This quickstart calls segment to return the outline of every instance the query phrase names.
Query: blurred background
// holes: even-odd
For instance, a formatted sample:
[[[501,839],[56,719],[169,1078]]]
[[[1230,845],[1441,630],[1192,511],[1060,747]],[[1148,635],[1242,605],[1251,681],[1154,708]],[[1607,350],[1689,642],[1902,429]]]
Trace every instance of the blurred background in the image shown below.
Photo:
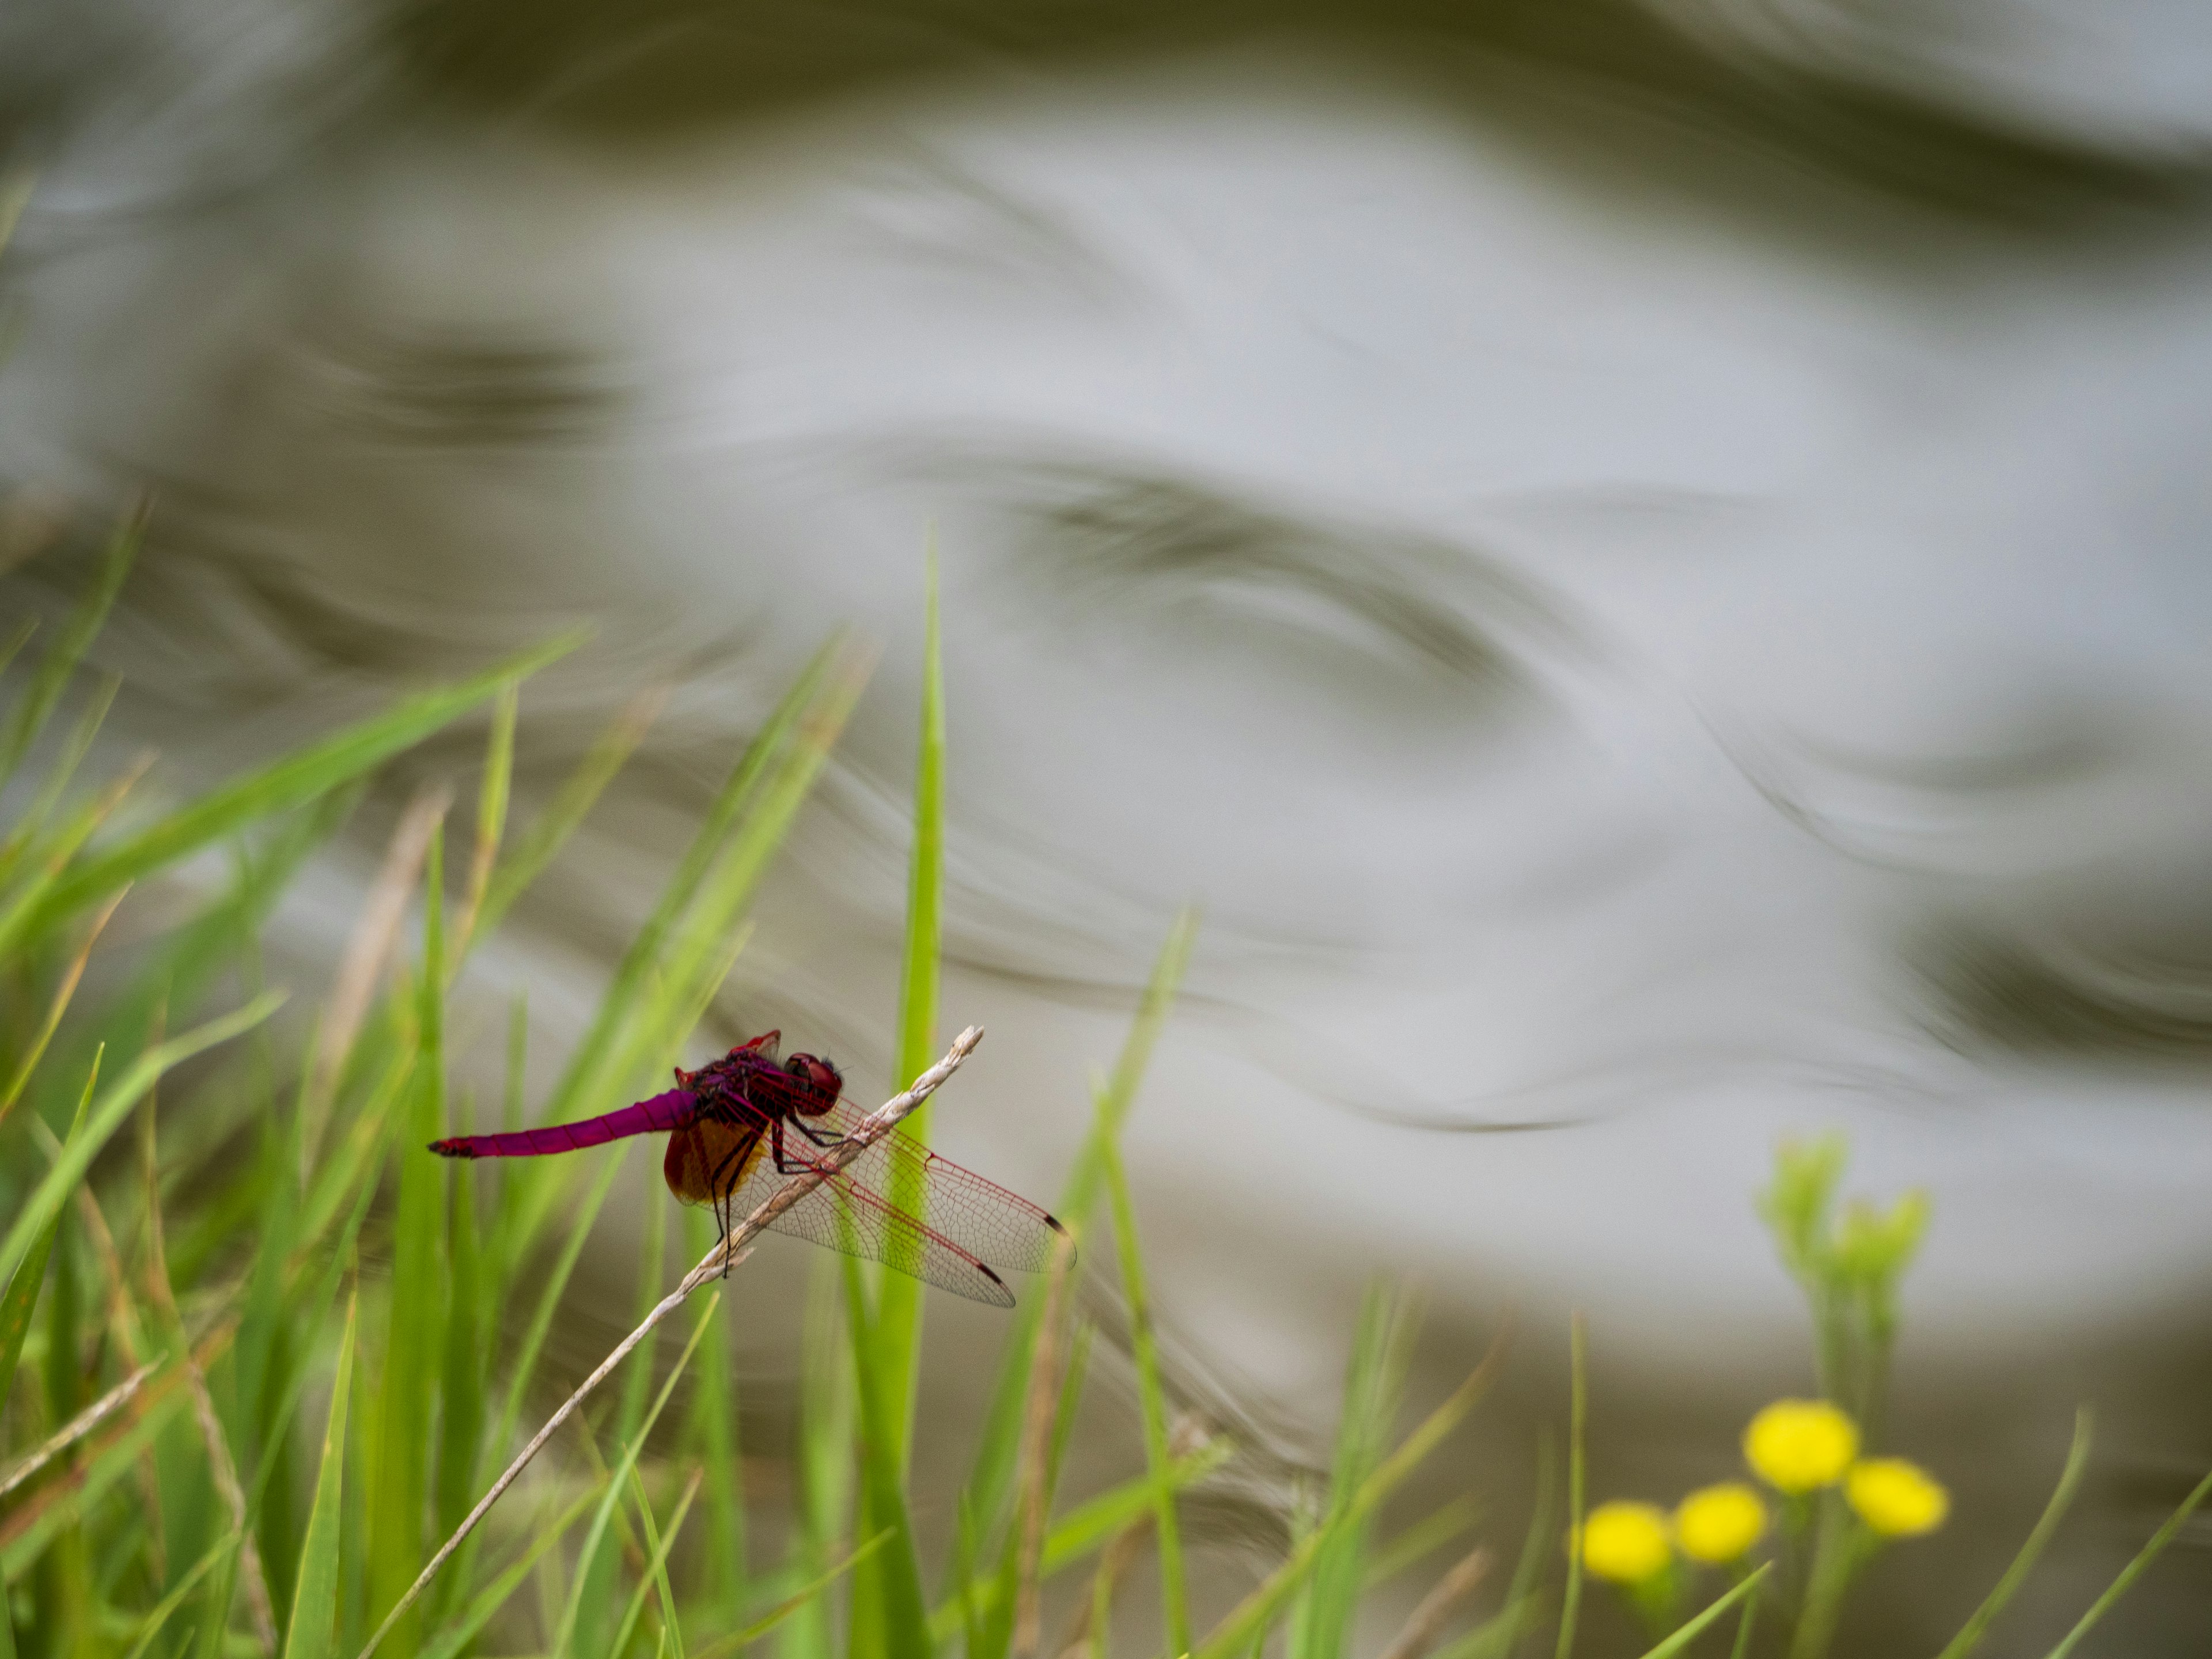
[[[777,870],[712,1028],[836,1055],[865,1103],[888,1091],[927,544],[941,560],[950,753],[946,1024],[990,1029],[936,1130],[952,1157],[1038,1197],[1055,1190],[1162,935],[1186,902],[1205,913],[1185,994],[1129,1128],[1128,1158],[1179,1396],[1295,1470],[1323,1461],[1353,1309],[1377,1272],[1425,1286],[1434,1375],[1463,1370],[1510,1304],[1521,1329],[1486,1476],[1503,1514],[1526,1498],[1528,1434],[1562,1416],[1567,1308],[1591,1322],[1594,1494],[1669,1495],[1723,1472],[1751,1408],[1809,1384],[1802,1310],[1749,1203],[1783,1135],[1847,1131],[1856,1189],[1931,1192],[1936,1221],[1908,1291],[1895,1438],[1954,1485],[1954,1526],[1870,1582],[1847,1651],[1936,1646],[2002,1567],[2056,1475],[2075,1402],[2098,1402],[2103,1436],[2080,1514],[2021,1606],[2039,1652],[2212,1461],[2212,563],[2211,13],[2159,0],[1632,0],[1456,4],[477,0],[17,0],[0,21],[0,115],[20,216],[0,270],[0,613],[59,615],[123,501],[152,491],[147,548],[91,660],[123,676],[106,746],[158,749],[167,787],[213,781],[418,684],[586,623],[592,643],[531,686],[518,754],[518,805],[542,797],[641,687],[666,688],[640,757],[477,967],[456,1048],[495,1078],[507,994],[523,985],[549,1076],[733,754],[829,630],[853,623],[882,651],[872,687]],[[477,762],[481,722],[398,765],[272,922],[272,976],[325,986],[405,801]],[[799,1299],[766,1249],[726,1321],[764,1444],[790,1404]],[[2098,1637],[2107,1654],[2205,1651],[2212,1578],[2197,1527]],[[991,1314],[933,1314],[915,1481],[951,1481]],[[555,1358],[580,1375],[627,1323],[631,1254],[614,1242],[563,1313]],[[1261,1482],[1195,1522],[1227,1605],[1289,1486]]]

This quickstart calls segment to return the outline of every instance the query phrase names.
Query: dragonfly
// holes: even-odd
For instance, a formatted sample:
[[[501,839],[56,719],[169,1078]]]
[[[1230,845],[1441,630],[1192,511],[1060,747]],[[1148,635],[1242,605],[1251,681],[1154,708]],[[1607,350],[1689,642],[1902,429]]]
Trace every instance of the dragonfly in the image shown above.
[[[820,1183],[768,1224],[777,1231],[886,1265],[969,1299],[1004,1307],[1015,1304],[1002,1273],[1043,1271],[1066,1229],[1048,1212],[896,1133],[882,1135],[841,1170],[823,1155],[858,1126],[864,1115],[844,1098],[841,1069],[820,1055],[797,1052],[779,1061],[781,1033],[772,1030],[694,1072],[675,1067],[676,1088],[588,1120],[520,1131],[460,1136],[432,1142],[429,1152],[457,1159],[543,1156],[577,1151],[645,1133],[669,1134],[662,1170],[669,1188],[682,1202],[713,1207],[725,1238],[734,1221],[790,1181],[820,1174]]]

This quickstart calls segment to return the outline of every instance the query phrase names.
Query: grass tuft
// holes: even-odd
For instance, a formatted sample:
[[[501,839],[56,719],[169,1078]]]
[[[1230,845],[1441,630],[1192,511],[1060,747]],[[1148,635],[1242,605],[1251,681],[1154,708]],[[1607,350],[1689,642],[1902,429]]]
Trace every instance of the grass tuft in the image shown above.
[[[95,776],[113,684],[82,667],[144,527],[127,517],[0,719],[0,773],[14,776],[0,847],[0,1659],[318,1659],[373,1650],[413,1659],[720,1659],[764,1642],[782,1659],[1106,1659],[1121,1587],[1150,1566],[1166,1659],[1346,1659],[1376,1600],[1433,1576],[1391,1659],[1504,1659],[1547,1638],[1567,1659],[1582,1620],[1588,1414],[1586,1332],[1574,1321],[1564,1503],[1551,1445],[1537,1448],[1538,1498],[1506,1585],[1487,1583],[1489,1517],[1472,1475],[1420,1518],[1383,1514],[1417,1469],[1451,1468],[1450,1442],[1503,1364],[1504,1337],[1460,1389],[1399,1436],[1418,1323],[1411,1293],[1378,1284],[1352,1331],[1332,1457],[1286,1547],[1211,1630],[1200,1627],[1224,1573],[1191,1529],[1190,1494],[1238,1472],[1246,1448],[1184,1416],[1160,1333],[1176,1286],[1156,1284],[1138,1226],[1145,1174],[1121,1144],[1192,958],[1196,914],[1170,927],[1055,1210],[1083,1250],[1025,1295],[971,1376],[992,1380],[956,1501],[913,1490],[915,1393],[930,1330],[919,1282],[825,1256],[811,1278],[790,1444],[742,1433],[730,1337],[711,1297],[664,1370],[655,1329],[724,1266],[701,1214],[684,1222],[699,1266],[667,1290],[665,1197],[655,1194],[635,1267],[637,1327],[525,1442],[584,1260],[626,1166],[622,1152],[480,1168],[430,1158],[422,1146],[479,1115],[459,1066],[474,962],[549,877],[647,734],[659,693],[623,708],[526,825],[509,823],[532,674],[574,643],[564,639],[412,698],[177,805],[153,799],[159,765]],[[501,1124],[574,1119],[623,1103],[706,1048],[696,1030],[746,945],[749,913],[867,681],[867,654],[839,636],[811,659],[731,767],[557,1071],[536,1055],[520,995],[509,1025]],[[1878,1432],[1905,1273],[1924,1234],[1926,1200],[1836,1212],[1844,1149],[1826,1142],[1786,1151],[1762,1205],[1784,1266],[1806,1288],[1821,1376]],[[297,1035],[270,1018],[292,987],[264,985],[267,921],[385,763],[487,701],[492,707],[472,812],[448,843],[443,784],[407,808],[337,979]],[[904,943],[890,1049],[901,1094],[867,1133],[927,1133],[921,1103],[981,1035],[932,1067],[943,1007],[948,775],[941,598],[928,562]],[[1666,1583],[1629,1587],[1627,1609],[1653,1627],[1647,1659],[1684,1654],[1736,1609],[1735,1659],[1812,1626],[1748,1557],[1721,1594],[1674,1561]],[[1120,1421],[1089,1380],[1100,1339],[1085,1276],[1120,1281],[1139,1422],[1117,1477],[1079,1485],[1071,1445]],[[2086,1418],[2049,1510],[1945,1659],[1964,1659],[2035,1566],[2087,1467]],[[1815,1648],[1882,1548],[1832,1493],[1821,1514],[1838,1547]],[[2212,1493],[2208,1480],[2052,1650],[2064,1659]],[[228,885],[180,908],[177,866],[215,849],[232,860]],[[926,1574],[919,1544],[933,1528],[953,1541],[944,1571]],[[605,1411],[586,1404],[626,1364]]]

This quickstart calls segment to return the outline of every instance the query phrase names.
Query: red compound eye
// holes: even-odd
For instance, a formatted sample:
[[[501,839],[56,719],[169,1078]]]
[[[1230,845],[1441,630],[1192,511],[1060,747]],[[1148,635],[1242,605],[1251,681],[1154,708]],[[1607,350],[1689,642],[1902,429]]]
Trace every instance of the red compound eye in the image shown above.
[[[819,1116],[834,1104],[842,1092],[842,1079],[838,1068],[825,1060],[811,1054],[795,1054],[787,1062],[787,1071],[806,1085],[805,1094],[793,1103],[803,1115]]]

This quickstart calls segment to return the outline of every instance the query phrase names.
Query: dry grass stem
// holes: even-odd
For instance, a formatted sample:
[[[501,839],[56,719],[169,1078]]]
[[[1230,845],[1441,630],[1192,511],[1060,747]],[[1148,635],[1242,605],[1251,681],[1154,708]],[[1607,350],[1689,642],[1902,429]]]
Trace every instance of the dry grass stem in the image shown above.
[[[0,1480],[0,1498],[11,1495],[64,1451],[99,1427],[100,1424],[126,1405],[159,1367],[159,1364],[144,1364],[69,1421]]]
[[[1121,1578],[1139,1553],[1152,1522],[1148,1514],[1132,1522],[1115,1535],[1103,1553],[1086,1600],[1076,1608],[1060,1647],[1060,1659],[1094,1659],[1106,1653],[1112,1603]]]
[[[20,1065],[4,1097],[0,1097],[0,1121],[3,1121],[22,1095],[74,995],[99,937],[130,890],[127,885],[112,896],[96,915],[84,940],[64,972],[46,1018]]]
[[[1016,1617],[1012,1650],[1017,1659],[1032,1659],[1042,1642],[1041,1571],[1046,1528],[1052,1431],[1060,1394],[1064,1313],[1073,1255],[1071,1239],[1063,1232],[1055,1241],[1048,1299],[1039,1330],[1023,1431],[1020,1460],[1023,1473],[1016,1585]]]
[[[450,793],[441,787],[418,793],[404,811],[343,952],[329,1001],[309,1099],[318,1117],[332,1096],[348,1056],[369,1009],[380,974],[398,933],[408,899],[417,882],[432,835],[451,805]],[[312,1116],[305,1142],[310,1152],[319,1140],[319,1123]]]
[[[240,1558],[249,1614],[257,1638],[265,1650],[274,1653],[278,1644],[272,1603],[256,1540],[248,1523],[248,1506],[224,1431],[210,1394],[201,1358],[193,1352],[170,1281],[159,1201],[149,1201],[147,1227],[148,1277],[152,1300],[173,1332],[184,1367],[213,1481],[240,1540]],[[141,1107],[142,1150],[149,1179],[157,1169],[155,1097],[151,1091]]]
[[[1492,1562],[1488,1548],[1477,1547],[1455,1565],[1420,1601],[1396,1638],[1384,1651],[1383,1659],[1420,1659],[1432,1646],[1459,1606],[1486,1577]]]
[[[441,1546],[362,1650],[357,1659],[368,1659],[434,1577],[542,1449],[621,1362],[698,1287],[738,1263],[758,1234],[833,1173],[839,1171],[927,1100],[957,1070],[982,1038],[981,1028],[971,1026],[961,1032],[942,1059],[916,1079],[913,1085],[865,1118],[850,1133],[822,1153],[819,1167],[786,1183],[728,1233],[604,1360],[545,1422]]]

